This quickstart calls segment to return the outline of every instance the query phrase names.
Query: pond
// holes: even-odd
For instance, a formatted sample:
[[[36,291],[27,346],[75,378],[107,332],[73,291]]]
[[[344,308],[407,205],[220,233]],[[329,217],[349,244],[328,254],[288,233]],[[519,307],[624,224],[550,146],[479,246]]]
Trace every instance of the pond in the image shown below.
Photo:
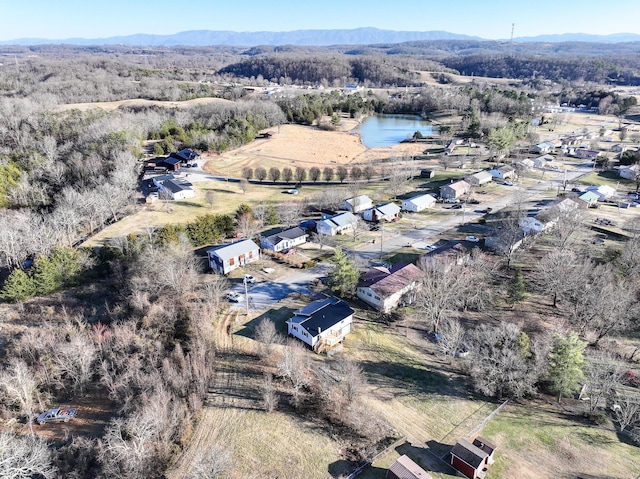
[[[420,131],[423,136],[427,137],[433,135],[433,129],[431,124],[418,116],[408,115],[375,115],[365,119],[357,130],[361,137],[363,144],[368,148],[388,147],[395,145],[408,138],[411,138],[416,131]]]

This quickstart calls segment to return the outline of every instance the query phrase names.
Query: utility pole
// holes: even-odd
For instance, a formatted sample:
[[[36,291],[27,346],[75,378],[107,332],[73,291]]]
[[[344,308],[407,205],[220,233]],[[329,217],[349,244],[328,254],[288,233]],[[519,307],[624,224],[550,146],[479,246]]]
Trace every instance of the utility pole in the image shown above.
[[[512,23],[511,35],[510,40],[510,45],[514,44],[513,43],[513,39],[515,26],[515,23]]]
[[[384,233],[384,227],[383,223],[379,223],[380,225],[381,236],[380,243],[380,259],[382,259],[383,255],[383,240],[384,236],[383,231]]]

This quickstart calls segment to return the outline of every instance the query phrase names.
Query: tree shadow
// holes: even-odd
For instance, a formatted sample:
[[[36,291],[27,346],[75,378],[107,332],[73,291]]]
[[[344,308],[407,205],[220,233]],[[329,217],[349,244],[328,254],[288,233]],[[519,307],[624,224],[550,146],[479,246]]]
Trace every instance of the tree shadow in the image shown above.
[[[205,205],[189,201],[184,201],[180,200],[175,202],[178,204],[191,207],[200,208],[205,208]]]
[[[263,319],[269,319],[273,322],[277,332],[281,334],[286,335],[288,331],[285,320],[293,316],[295,309],[283,306],[277,309],[270,309],[259,316],[251,320],[243,325],[242,329],[235,331],[237,335],[249,338],[254,339],[256,327],[258,326]]]
[[[328,472],[331,477],[344,477],[348,474],[355,470],[358,466],[353,462],[341,459],[328,464]],[[380,476],[383,478],[385,476]]]

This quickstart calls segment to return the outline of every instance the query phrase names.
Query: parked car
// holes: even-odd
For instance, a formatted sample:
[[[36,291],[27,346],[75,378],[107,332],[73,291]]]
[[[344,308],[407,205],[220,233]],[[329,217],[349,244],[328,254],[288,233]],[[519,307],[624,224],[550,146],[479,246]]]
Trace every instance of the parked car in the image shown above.
[[[463,205],[459,204],[455,204],[451,206],[451,209],[462,209],[463,207]]]
[[[573,192],[580,193],[583,191],[580,188],[574,187],[570,190]]]
[[[77,414],[77,410],[74,408],[63,409],[59,408],[55,408],[44,412],[37,417],[36,422],[41,425],[50,422],[67,422],[71,419],[75,418]]]
[[[251,284],[255,283],[256,281],[255,277],[249,274],[244,274],[243,278],[243,282],[244,281]]]
[[[503,185],[508,186],[513,186],[513,182],[509,181],[505,181],[504,183],[503,181]]]
[[[236,303],[242,301],[243,297],[244,296],[236,292],[229,292],[226,296],[229,301]]]
[[[478,237],[474,236],[466,236],[465,239],[467,241],[474,242],[478,242],[481,240]]]
[[[296,189],[290,189],[285,192],[288,194],[296,195],[300,192]]]

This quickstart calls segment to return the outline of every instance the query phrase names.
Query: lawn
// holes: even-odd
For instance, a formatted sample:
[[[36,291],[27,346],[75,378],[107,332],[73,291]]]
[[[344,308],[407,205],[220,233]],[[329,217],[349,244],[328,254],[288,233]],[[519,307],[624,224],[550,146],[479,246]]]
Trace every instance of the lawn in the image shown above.
[[[616,171],[608,171],[595,171],[584,176],[579,179],[578,182],[587,186],[596,185],[607,185],[612,187],[618,189],[622,186],[631,189],[635,189],[635,182],[620,177]]]
[[[573,410],[560,407],[551,402],[537,401],[524,404],[510,404],[483,429],[482,436],[499,445],[496,454],[496,463],[491,467],[490,474],[491,479],[526,478],[544,479],[578,477],[636,479],[640,470],[640,449],[620,441],[611,423],[596,426],[585,423],[580,416],[572,414]]]

